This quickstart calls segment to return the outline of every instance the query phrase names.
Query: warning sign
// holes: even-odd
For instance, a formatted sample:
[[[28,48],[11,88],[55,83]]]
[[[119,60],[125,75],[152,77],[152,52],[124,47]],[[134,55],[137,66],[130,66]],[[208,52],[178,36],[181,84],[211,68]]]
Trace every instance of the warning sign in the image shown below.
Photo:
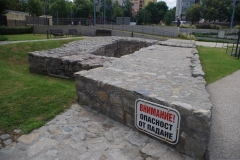
[[[141,99],[137,99],[135,103],[135,125],[137,129],[155,137],[171,144],[177,144],[179,135],[180,125],[180,115],[178,111],[174,109],[164,106],[151,102]]]

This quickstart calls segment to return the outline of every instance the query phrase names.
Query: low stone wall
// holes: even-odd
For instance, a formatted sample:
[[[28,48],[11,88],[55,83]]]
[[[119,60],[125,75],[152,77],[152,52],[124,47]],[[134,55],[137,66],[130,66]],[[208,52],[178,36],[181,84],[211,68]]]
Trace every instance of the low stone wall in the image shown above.
[[[206,83],[204,79],[204,73],[202,70],[198,55],[194,41],[186,41],[170,40],[160,45],[155,45],[145,48],[139,50],[130,55],[126,55],[114,60],[110,63],[106,63],[100,68],[75,73],[77,94],[79,103],[93,108],[115,120],[123,123],[134,128],[135,106],[135,101],[139,98],[146,100],[168,107],[175,109],[179,112],[181,116],[179,140],[177,144],[172,146],[180,152],[197,159],[203,159],[208,145],[210,133],[211,121],[211,112],[212,106],[209,100],[209,96],[205,88]],[[164,142],[159,140],[159,142]]]
[[[157,43],[157,40],[149,40],[137,38],[113,37],[92,37],[85,40],[77,41],[67,44],[62,47],[45,51],[40,51],[32,52],[28,54],[29,68],[31,72],[36,72],[46,74],[62,76],[67,77],[74,77],[74,73],[78,71],[91,69],[103,66],[103,63],[110,62],[116,58],[114,57],[120,57],[126,54],[132,53],[144,47]]]

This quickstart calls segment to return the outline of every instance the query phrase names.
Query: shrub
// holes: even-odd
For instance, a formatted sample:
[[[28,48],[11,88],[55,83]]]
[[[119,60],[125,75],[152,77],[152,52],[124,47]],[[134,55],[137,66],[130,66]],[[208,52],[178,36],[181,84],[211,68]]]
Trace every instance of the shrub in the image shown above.
[[[210,24],[196,24],[196,26],[195,24],[196,28],[203,29],[212,29]]]
[[[0,35],[0,41],[7,41],[9,39],[7,37]]]
[[[196,24],[196,28],[203,29],[228,29],[229,27],[221,25],[213,24]]]
[[[195,25],[183,24],[182,25],[181,23],[180,28],[191,28],[195,29],[197,27]]]
[[[178,37],[182,38],[183,39],[191,40],[195,40],[195,36],[191,34],[181,33],[181,31],[178,35]]]
[[[235,27],[234,25],[234,29],[240,29],[240,25],[236,25]]]
[[[29,26],[31,27],[10,27],[0,26],[0,34],[3,35],[18,34],[34,33],[33,32],[33,27]]]

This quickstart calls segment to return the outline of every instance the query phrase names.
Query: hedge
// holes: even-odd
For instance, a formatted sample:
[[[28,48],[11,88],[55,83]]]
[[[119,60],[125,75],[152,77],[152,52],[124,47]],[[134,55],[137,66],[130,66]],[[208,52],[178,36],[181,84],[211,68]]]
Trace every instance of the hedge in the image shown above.
[[[29,26],[31,27],[12,27],[0,26],[0,34],[3,35],[18,34],[33,33],[33,27]]]
[[[0,41],[7,41],[9,39],[7,37],[0,35]]]

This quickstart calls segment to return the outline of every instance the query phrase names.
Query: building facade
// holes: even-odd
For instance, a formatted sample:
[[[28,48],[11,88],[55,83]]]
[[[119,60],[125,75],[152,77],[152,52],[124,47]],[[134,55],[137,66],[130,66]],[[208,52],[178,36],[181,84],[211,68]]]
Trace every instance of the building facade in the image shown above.
[[[196,3],[200,1],[198,0],[177,0],[176,7],[175,19],[176,21],[178,17],[183,21],[187,20],[186,19],[186,15],[185,17],[186,11],[189,7],[190,8],[191,5]]]
[[[147,6],[149,2],[154,2],[155,3],[158,1],[156,0],[130,0],[133,4],[132,10],[132,14],[134,18],[138,12],[146,6]]]

